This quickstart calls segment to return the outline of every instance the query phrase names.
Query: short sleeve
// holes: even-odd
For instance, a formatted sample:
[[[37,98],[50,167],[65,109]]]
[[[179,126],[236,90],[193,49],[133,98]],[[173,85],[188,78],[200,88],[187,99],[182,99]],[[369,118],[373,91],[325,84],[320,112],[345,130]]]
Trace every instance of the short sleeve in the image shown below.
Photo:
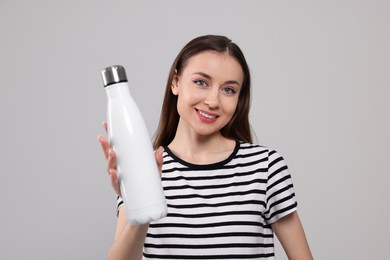
[[[267,221],[267,223],[271,224],[275,222],[281,218],[297,210],[297,206],[292,179],[289,173],[288,168],[282,156],[275,151],[270,149],[268,156],[268,173],[266,195],[266,210],[264,216]]]
[[[124,204],[123,199],[119,196],[117,196],[117,206],[116,213],[118,217],[119,211],[119,210]]]

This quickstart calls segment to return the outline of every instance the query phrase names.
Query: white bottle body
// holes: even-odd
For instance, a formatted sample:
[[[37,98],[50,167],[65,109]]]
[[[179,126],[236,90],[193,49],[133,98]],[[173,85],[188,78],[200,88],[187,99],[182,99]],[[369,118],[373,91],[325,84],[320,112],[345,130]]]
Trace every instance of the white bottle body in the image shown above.
[[[108,133],[110,142],[117,156],[117,171],[119,179],[121,194],[126,210],[128,221],[133,224],[144,224],[165,217],[167,213],[167,207],[164,193],[149,134],[143,118],[135,102],[131,96],[127,82],[121,82],[105,87],[108,100],[107,113]]]

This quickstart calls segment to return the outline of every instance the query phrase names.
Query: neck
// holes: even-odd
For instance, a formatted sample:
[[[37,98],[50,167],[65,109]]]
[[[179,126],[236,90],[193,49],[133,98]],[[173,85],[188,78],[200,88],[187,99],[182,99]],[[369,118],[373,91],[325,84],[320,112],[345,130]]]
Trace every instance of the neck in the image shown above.
[[[182,159],[188,162],[196,164],[203,164],[214,163],[226,159],[233,151],[235,147],[235,141],[227,138],[223,137],[219,131],[210,135],[200,135],[186,131],[179,131],[179,128],[173,140],[169,145],[170,150],[177,156]]]

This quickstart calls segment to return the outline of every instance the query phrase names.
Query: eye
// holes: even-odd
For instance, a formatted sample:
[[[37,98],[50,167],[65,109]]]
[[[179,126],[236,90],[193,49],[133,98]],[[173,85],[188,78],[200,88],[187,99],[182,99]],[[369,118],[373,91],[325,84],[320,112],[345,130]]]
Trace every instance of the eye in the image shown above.
[[[224,87],[222,90],[222,92],[227,93],[225,94],[231,95],[235,94],[237,92],[234,88],[230,87]]]
[[[202,87],[207,87],[208,86],[206,81],[202,80],[193,80],[194,83]]]

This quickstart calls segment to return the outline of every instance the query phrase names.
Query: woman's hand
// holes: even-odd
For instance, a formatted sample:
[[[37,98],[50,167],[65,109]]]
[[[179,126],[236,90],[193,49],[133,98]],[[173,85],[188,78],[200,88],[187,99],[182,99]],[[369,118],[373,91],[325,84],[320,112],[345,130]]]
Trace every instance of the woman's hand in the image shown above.
[[[110,177],[112,187],[118,196],[122,196],[121,195],[119,184],[119,181],[116,168],[117,164],[116,158],[116,154],[109,143],[106,138],[100,135],[99,134],[98,139],[101,145],[105,158],[107,162],[107,171]],[[156,161],[160,175],[161,177],[162,171],[163,157],[162,159],[163,148],[160,146],[154,153]],[[108,124],[105,122],[103,122],[103,127],[105,130],[107,134],[108,132]]]
[[[119,181],[116,169],[117,162],[116,161],[116,156],[115,152],[105,137],[104,137],[100,135],[99,134],[98,139],[101,145],[105,158],[107,162],[107,171],[110,177],[112,187],[118,196],[121,196],[121,194],[119,186]],[[106,122],[103,122],[103,127],[105,130],[107,134],[108,132],[108,126]]]

